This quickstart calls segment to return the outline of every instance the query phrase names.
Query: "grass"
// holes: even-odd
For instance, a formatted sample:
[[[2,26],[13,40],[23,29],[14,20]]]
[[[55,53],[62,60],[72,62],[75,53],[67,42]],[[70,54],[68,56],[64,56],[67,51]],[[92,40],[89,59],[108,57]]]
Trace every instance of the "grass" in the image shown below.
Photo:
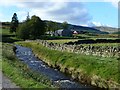
[[[10,33],[8,28],[5,29],[1,28],[0,29],[0,34],[5,35],[15,35],[15,33]]]
[[[102,47],[106,46],[110,46],[117,47],[120,45],[117,43],[97,43],[93,44],[80,44],[84,46],[90,46],[88,45],[95,46],[104,46]]]
[[[22,40],[15,37],[15,33],[11,33],[10,34],[9,29],[4,29],[0,28],[0,35],[2,38],[0,41],[3,42],[8,43],[12,43],[17,41],[21,41]]]
[[[95,34],[97,35],[91,34],[79,34],[75,37],[82,37],[88,39],[99,39],[97,38],[102,39],[117,39],[118,38],[118,34]]]
[[[118,47],[120,45],[117,43],[97,43],[93,44],[78,44],[80,45],[87,46],[91,45],[92,46],[109,46]],[[58,40],[47,40],[45,41],[55,43],[62,44],[70,42],[74,42],[79,40],[81,39],[62,39]]]
[[[32,48],[32,49],[38,56],[39,57],[45,61],[46,62],[53,66],[58,65],[59,65],[61,69],[66,68],[69,70],[73,70],[71,71],[69,71],[73,73],[82,71],[81,75],[83,72],[84,74],[83,76],[87,75],[87,77],[93,77],[91,76],[96,75],[106,80],[107,81],[114,81],[118,83],[119,83],[119,79],[118,81],[119,75],[118,66],[118,62],[117,58],[109,58],[94,56],[78,54],[65,52],[61,52],[56,50],[51,50],[48,48],[44,47],[40,44],[39,44],[36,42],[17,42],[17,44],[18,44]]]
[[[80,39],[61,39],[57,40],[45,40],[48,42],[58,43],[61,44],[65,43],[78,41]]]
[[[28,68],[28,66],[23,63],[16,58],[13,51],[13,46],[8,44],[4,44],[3,42],[3,51],[2,66],[2,72],[7,76],[14,82],[19,86],[22,88],[45,88],[43,89],[51,88],[51,89],[55,86],[53,86],[51,81],[46,77],[41,74],[37,74],[39,73],[33,71]]]

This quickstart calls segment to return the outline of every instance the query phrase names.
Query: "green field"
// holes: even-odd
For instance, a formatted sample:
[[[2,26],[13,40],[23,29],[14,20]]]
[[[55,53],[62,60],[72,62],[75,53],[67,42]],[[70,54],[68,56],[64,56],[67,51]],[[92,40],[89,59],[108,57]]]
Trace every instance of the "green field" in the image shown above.
[[[118,38],[118,34],[95,34],[97,35],[91,34],[78,34],[77,37],[82,37],[88,39],[99,39],[97,38],[104,39],[114,39]]]
[[[5,35],[15,35],[15,33],[11,33],[10,34],[9,29],[4,29],[0,28],[0,34]]]
[[[0,36],[2,36],[2,40],[0,40],[2,42],[8,43],[12,43],[18,41],[22,40],[20,39],[18,39],[15,35],[15,33],[11,33],[10,34],[9,29],[1,29],[0,27]]]
[[[79,44],[77,45],[89,46],[89,45],[94,46],[104,46],[102,47],[106,46],[110,46],[117,47],[120,45],[119,43],[96,43],[94,44]],[[50,43],[50,42],[55,43],[62,44],[70,42],[74,42],[79,40],[81,39],[62,39],[58,40],[45,40]]]
[[[45,41],[50,42],[62,44],[70,42],[74,42],[80,40],[78,39],[60,39],[58,40],[47,40]]]
[[[68,71],[66,72],[70,74],[70,71],[74,77],[77,73],[80,73],[80,75],[83,75],[83,78],[88,80],[94,76],[95,75],[96,75],[102,79],[106,79],[104,80],[108,82],[111,81],[110,85],[111,84],[112,86],[112,82],[116,82],[119,83],[119,79],[118,81],[119,75],[118,66],[118,62],[117,58],[109,58],[94,56],[79,54],[65,52],[61,52],[56,50],[51,50],[48,48],[44,47],[40,44],[37,44],[37,42],[17,42],[17,44],[25,46],[32,48],[32,50],[33,50],[35,54],[37,54],[39,58],[40,58],[50,65],[54,66],[52,67],[58,66],[62,72],[65,72],[65,68],[67,68]]]
[[[98,43],[94,44],[80,44],[84,46],[90,46],[88,45],[93,46],[100,46],[104,47],[105,46],[109,46],[118,47],[120,45],[117,43]]]

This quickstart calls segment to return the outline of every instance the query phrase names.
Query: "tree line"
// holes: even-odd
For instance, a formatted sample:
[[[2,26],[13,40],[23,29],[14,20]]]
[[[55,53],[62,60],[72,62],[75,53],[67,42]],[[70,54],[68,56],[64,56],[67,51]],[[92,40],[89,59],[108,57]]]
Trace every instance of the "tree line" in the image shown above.
[[[46,32],[54,32],[59,29],[61,29],[56,22],[51,22],[53,21],[46,22],[42,20],[41,19],[41,18],[35,15],[34,15],[30,18],[28,13],[26,20],[21,23],[20,24],[16,13],[13,14],[15,15],[13,15],[10,27],[10,31],[11,33],[15,33],[17,37],[25,40],[26,39],[36,39],[40,37],[41,35],[45,35]],[[63,29],[67,29],[68,24],[66,21],[62,23],[62,27]]]

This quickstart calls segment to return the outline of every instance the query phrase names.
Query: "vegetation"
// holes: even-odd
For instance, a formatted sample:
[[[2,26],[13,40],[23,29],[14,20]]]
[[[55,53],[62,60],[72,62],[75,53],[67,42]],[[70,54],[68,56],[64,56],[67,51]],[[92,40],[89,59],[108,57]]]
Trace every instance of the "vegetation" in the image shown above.
[[[46,28],[50,35],[50,32],[54,32],[59,29],[60,29],[57,24],[56,22],[48,21],[50,22],[46,22]]]
[[[18,20],[17,15],[15,12],[12,18],[11,25],[8,21],[8,23],[4,23],[4,29],[0,29],[0,33],[2,37],[2,42],[12,43],[15,42],[19,44],[32,48],[35,54],[37,54],[39,58],[43,60],[51,66],[65,73],[69,74],[74,77],[77,81],[78,77],[76,76],[80,76],[80,77],[85,80],[89,80],[94,76],[96,75],[101,78],[107,81],[108,82],[115,82],[120,83],[119,79],[118,62],[117,58],[108,58],[96,56],[94,56],[79,54],[65,52],[61,52],[56,50],[51,50],[48,48],[44,47],[40,44],[35,42],[16,42],[17,41],[29,39],[43,39],[48,41],[49,42],[59,43],[74,42],[78,40],[85,39],[90,39],[95,40],[99,38],[115,39],[118,38],[118,34],[97,34],[102,32],[98,31],[95,31],[95,29],[82,27],[83,26],[78,27],[74,25],[71,25],[66,22],[64,22],[61,24],[54,22],[50,21],[52,22],[45,23],[45,21],[42,21],[39,17],[34,15],[30,19],[28,13],[27,19],[18,26]],[[49,79],[40,74],[29,69],[29,67],[23,63],[18,60],[15,56],[13,50],[13,46],[8,44],[3,44],[3,71],[6,76],[7,76],[19,86],[25,88],[25,87],[34,88],[45,88],[54,87]],[[58,29],[62,27],[63,29],[67,29],[70,25],[72,28],[76,28],[83,29],[83,31],[89,31],[88,33],[80,34],[78,34],[73,37],[65,37],[53,36],[45,35],[46,30],[47,31],[51,32],[50,31],[54,32]],[[90,45],[97,46],[116,46],[119,44],[115,43],[110,43],[104,44],[106,43],[100,43],[102,44],[96,43],[98,44],[92,44]],[[94,31],[99,32],[94,35]],[[89,44],[83,44],[82,45],[86,46]],[[9,30],[8,30],[10,27],[10,33]],[[18,37],[16,37],[16,33],[17,35]],[[19,36],[20,39],[18,39]]]
[[[11,33],[16,32],[17,26],[18,28],[19,20],[18,22],[17,14],[15,12],[12,18],[10,29],[10,31]]]
[[[18,44],[32,48],[32,49],[38,56],[40,58],[54,67],[57,66],[59,66],[59,69],[64,72],[65,72],[65,67],[68,71],[66,72],[70,73],[71,72],[73,74],[77,74],[74,72],[80,72],[80,75],[84,75],[82,76],[87,78],[90,77],[90,78],[95,75],[96,75],[106,80],[107,81],[114,81],[119,83],[119,79],[118,81],[119,75],[118,66],[118,62],[117,58],[108,58],[96,56],[85,55],[81,54],[70,53],[66,52],[62,52],[55,50],[51,50],[48,48],[42,46],[42,45],[35,42],[20,42],[16,43]]]
[[[45,41],[55,43],[64,44],[65,43],[78,41],[80,39],[61,39],[57,40],[47,40]]]
[[[20,39],[18,39],[15,35],[15,33],[11,33],[10,34],[9,29],[4,29],[0,28],[0,36],[2,37],[0,41],[3,42],[8,43],[12,43],[18,41],[22,40]]]
[[[30,28],[28,25],[29,25],[28,22],[25,22],[19,26],[17,33],[18,38],[20,38],[24,40],[31,38],[30,37],[30,30],[29,32]]]
[[[6,44],[3,43],[3,50],[2,65],[2,72],[7,76],[14,82],[19,86],[22,88],[47,88],[45,89],[49,88],[53,88],[55,86],[53,86],[51,81],[46,77],[41,74],[38,74],[38,73],[31,70],[29,68],[27,65],[17,59],[13,51],[14,47],[12,46],[14,45]]]
[[[62,28],[64,29],[68,29],[68,24],[65,20],[62,24]]]
[[[26,20],[26,21],[22,23],[24,24],[19,25],[17,34],[19,38],[24,39],[24,40],[27,39],[36,39],[40,37],[42,34],[43,36],[46,30],[45,29],[46,24],[45,26],[45,24],[39,17],[34,15],[35,16],[32,16],[30,20]]]
[[[95,44],[90,44],[92,46],[109,46],[118,47],[120,45],[117,43],[97,43]],[[88,46],[89,44],[81,44],[84,46]]]
[[[118,35],[116,34],[95,34],[90,33],[86,34],[80,34],[76,35],[77,38],[88,39],[117,39],[118,37]]]

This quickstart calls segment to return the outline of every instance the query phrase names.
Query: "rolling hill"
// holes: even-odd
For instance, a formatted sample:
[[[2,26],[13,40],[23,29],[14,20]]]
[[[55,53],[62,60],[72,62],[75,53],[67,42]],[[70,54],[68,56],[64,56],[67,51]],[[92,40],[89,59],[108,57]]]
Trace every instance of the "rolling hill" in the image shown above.
[[[118,28],[108,27],[104,26],[101,26],[97,27],[92,27],[99,30],[103,32],[114,33],[118,32]]]
[[[108,32],[99,30],[99,29],[91,27],[80,26],[76,25],[68,24],[68,28],[71,30],[79,31],[83,31],[91,33],[100,34],[108,34]],[[56,22],[59,28],[62,28],[62,23]],[[46,20],[43,22],[47,23],[50,21]]]

